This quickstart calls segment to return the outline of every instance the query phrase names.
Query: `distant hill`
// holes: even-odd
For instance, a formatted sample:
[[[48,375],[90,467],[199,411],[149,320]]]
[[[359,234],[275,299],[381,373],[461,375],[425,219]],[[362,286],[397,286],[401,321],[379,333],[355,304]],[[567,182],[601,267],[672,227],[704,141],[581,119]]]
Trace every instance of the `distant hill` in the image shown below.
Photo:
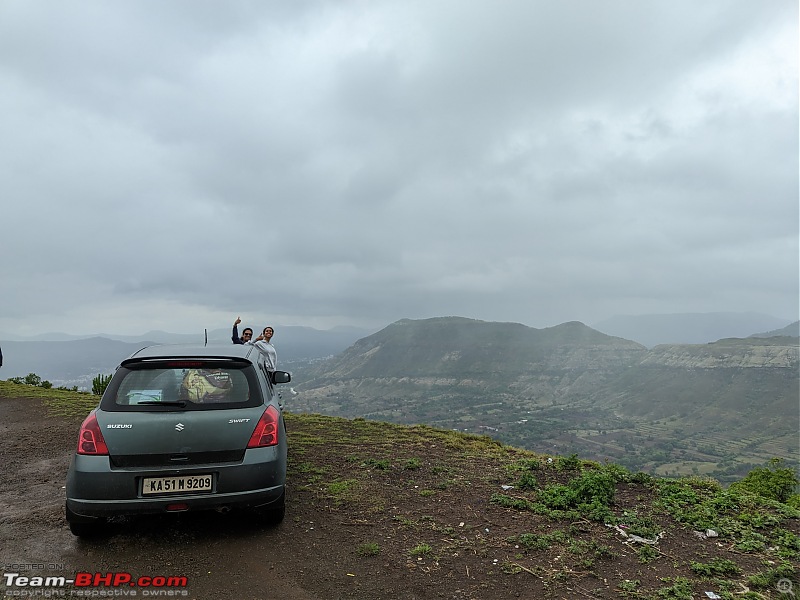
[[[56,385],[90,388],[92,378],[98,374],[110,374],[122,360],[140,348],[161,343],[203,343],[205,337],[203,332],[196,334],[176,334],[160,331],[153,331],[141,336],[96,336],[74,339],[65,334],[43,334],[52,338],[68,338],[60,341],[1,341],[4,363],[0,370],[0,378],[5,379],[34,373]],[[293,362],[327,358],[341,352],[369,331],[346,327],[326,331],[296,326],[277,326],[273,344],[278,348],[279,364],[290,370]],[[208,332],[208,342],[230,342],[231,329],[219,329]]]
[[[299,395],[291,404],[301,410],[348,417],[358,416],[402,423],[425,423],[444,427],[476,430],[481,427],[498,428],[501,423],[523,419],[532,408],[562,406],[587,397],[645,356],[648,350],[640,344],[598,332],[578,322],[572,322],[545,329],[536,329],[513,323],[495,323],[455,317],[414,320],[401,320],[358,342],[341,354],[320,364],[296,378]]]
[[[308,388],[333,380],[338,386],[344,381],[359,380],[359,389],[368,388],[373,396],[381,397],[395,392],[387,391],[386,381],[398,381],[408,388],[405,394],[417,388],[427,393],[430,386],[445,390],[454,385],[464,389],[471,387],[489,389],[501,382],[517,381],[521,373],[560,372],[576,368],[595,373],[598,377],[636,362],[647,351],[642,345],[600,333],[578,322],[572,322],[545,329],[536,329],[515,323],[495,323],[457,317],[447,317],[422,320],[401,320],[372,335],[360,340],[344,352],[325,362],[308,374],[313,379],[304,385]]]
[[[781,337],[720,340],[711,344],[660,345],[650,350],[638,343],[604,334],[575,321],[542,330],[511,323],[492,323],[454,317],[415,321],[403,320],[357,342],[344,352],[295,376],[297,395],[288,401],[289,410],[406,423],[420,423],[491,435],[509,443],[537,451],[580,452],[597,460],[609,459],[629,467],[673,474],[703,472],[724,479],[775,456],[797,463],[798,399],[798,348],[796,338]]]
[[[608,334],[636,341],[650,348],[660,344],[697,344],[713,342],[725,338],[744,338],[758,332],[779,329],[788,325],[788,321],[767,315],[749,312],[745,313],[720,312],[710,313],[657,314],[641,315],[624,315],[616,316],[593,325],[594,328]]]
[[[796,321],[781,329],[774,330],[767,332],[754,334],[748,337],[770,338],[771,337],[792,337],[796,338],[800,337],[800,321]]]
[[[0,378],[7,379],[34,373],[56,385],[73,386],[91,388],[91,380],[95,375],[112,373],[120,361],[152,342],[129,343],[97,337],[78,340],[41,342],[27,341],[2,341],[3,365],[0,369]]]

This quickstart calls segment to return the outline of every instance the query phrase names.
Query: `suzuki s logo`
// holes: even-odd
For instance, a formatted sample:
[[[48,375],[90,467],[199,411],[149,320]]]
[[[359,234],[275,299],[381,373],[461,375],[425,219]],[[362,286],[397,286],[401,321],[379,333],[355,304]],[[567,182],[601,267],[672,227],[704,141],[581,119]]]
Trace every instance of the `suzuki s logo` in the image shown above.
[[[175,425],[175,430],[181,432],[179,431],[183,431],[185,427],[182,423],[179,423]]]

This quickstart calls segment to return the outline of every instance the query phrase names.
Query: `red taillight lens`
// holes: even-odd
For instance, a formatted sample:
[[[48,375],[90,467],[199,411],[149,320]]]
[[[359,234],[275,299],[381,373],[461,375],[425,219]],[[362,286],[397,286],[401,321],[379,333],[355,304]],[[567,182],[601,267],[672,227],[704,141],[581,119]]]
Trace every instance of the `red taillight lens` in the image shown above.
[[[87,455],[108,455],[109,453],[98,423],[94,413],[91,413],[83,422],[80,429],[77,451],[78,454]]]
[[[279,415],[277,409],[273,406],[269,406],[264,412],[258,422],[252,435],[248,443],[247,448],[253,448],[277,445],[279,440],[279,433],[278,429],[279,421]]]

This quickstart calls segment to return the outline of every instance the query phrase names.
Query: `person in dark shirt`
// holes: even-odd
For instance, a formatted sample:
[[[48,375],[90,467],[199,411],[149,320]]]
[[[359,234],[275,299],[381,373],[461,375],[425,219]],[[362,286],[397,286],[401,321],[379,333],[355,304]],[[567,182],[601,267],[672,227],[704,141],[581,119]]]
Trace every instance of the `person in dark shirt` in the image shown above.
[[[238,332],[238,326],[241,322],[241,318],[238,316],[233,325],[232,332],[232,340],[233,344],[244,344],[251,341],[253,332],[253,330],[249,327],[244,329],[240,339]]]

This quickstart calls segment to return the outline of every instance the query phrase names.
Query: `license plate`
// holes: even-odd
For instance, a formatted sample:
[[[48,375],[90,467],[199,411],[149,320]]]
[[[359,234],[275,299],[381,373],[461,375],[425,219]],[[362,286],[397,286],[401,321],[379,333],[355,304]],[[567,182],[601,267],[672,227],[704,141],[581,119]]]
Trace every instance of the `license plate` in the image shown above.
[[[171,477],[143,478],[142,495],[148,495],[203,492],[212,491],[213,478],[211,474],[203,475],[179,476]]]

